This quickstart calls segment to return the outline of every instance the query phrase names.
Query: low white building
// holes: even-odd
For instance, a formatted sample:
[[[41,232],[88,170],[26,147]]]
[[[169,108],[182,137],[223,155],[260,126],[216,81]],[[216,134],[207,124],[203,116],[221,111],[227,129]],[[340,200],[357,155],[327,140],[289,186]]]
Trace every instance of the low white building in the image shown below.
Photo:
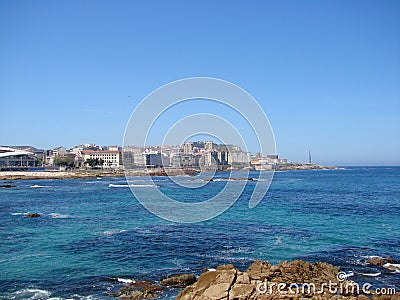
[[[251,166],[256,170],[271,170],[274,168],[274,164],[268,159],[264,159],[260,158],[262,159],[255,159],[251,161]]]
[[[103,166],[106,167],[120,167],[121,163],[121,155],[119,151],[117,150],[82,150],[81,154],[84,160],[85,161],[89,159],[100,159],[104,161]]]

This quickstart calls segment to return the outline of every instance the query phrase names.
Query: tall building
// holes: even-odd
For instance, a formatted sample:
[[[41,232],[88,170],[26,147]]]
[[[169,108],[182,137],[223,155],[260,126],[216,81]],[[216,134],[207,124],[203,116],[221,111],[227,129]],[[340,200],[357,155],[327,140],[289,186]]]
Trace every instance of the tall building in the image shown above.
[[[184,153],[185,155],[192,154],[193,152],[193,143],[191,142],[186,142],[184,145]]]
[[[205,144],[204,148],[206,149],[204,150],[208,150],[210,151],[214,149],[215,148],[215,144],[211,141],[206,141]]]
[[[204,158],[205,166],[212,166],[219,165],[217,166],[224,165],[228,165],[228,152],[224,151],[211,151],[206,153],[205,152]]]
[[[218,161],[218,165],[227,165],[228,163],[228,152],[222,151],[218,151],[217,153]]]
[[[161,167],[163,166],[163,162],[161,153],[147,153],[145,154],[146,166],[149,167]]]

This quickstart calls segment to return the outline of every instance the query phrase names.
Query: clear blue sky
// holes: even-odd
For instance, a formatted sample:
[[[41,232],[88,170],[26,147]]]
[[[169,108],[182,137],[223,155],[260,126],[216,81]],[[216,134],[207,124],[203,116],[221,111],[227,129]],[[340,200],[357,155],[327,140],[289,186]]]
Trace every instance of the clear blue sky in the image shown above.
[[[400,165],[400,1],[156,1],[10,1],[0,1],[0,145],[28,144],[47,148],[63,145],[67,147],[82,143],[121,144],[126,123],[136,104],[151,91],[166,83],[186,77],[207,76],[228,80],[244,88],[258,100],[269,118],[275,134],[278,153],[290,160],[306,162],[310,148],[315,162],[340,165]]]

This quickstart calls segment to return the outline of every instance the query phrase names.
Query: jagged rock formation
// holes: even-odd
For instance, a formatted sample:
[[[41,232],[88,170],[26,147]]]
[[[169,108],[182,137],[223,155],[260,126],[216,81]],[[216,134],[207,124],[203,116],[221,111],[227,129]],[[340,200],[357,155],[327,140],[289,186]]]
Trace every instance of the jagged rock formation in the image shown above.
[[[267,262],[255,261],[245,272],[241,272],[232,265],[219,266],[215,271],[203,273],[193,285],[187,287],[177,296],[177,300],[190,300],[194,299],[205,300],[242,300],[265,299],[271,300],[280,299],[333,299],[337,300],[342,299],[374,299],[385,300],[392,299],[400,300],[400,294],[390,295],[376,295],[372,290],[370,294],[363,294],[363,291],[357,290],[357,286],[355,282],[347,280],[346,273],[339,273],[339,268],[329,264],[319,262],[314,264],[298,260],[290,262],[283,262],[276,266],[274,266]]]

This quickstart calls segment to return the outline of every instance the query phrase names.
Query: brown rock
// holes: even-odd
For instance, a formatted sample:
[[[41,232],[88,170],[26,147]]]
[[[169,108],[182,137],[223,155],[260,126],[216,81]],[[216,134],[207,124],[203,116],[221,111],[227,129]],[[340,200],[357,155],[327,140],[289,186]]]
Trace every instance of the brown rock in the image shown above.
[[[249,284],[250,282],[250,278],[248,274],[249,273],[243,272],[245,273],[239,272],[238,273],[235,284]]]
[[[132,283],[128,286],[121,287],[120,291],[114,294],[112,295],[123,299],[137,300],[135,299],[147,299],[156,298],[158,295],[162,290],[160,286],[152,284],[151,282],[145,281],[140,281]]]
[[[211,285],[202,293],[201,297],[203,297],[206,299],[227,299],[229,294],[230,284],[229,282],[223,282],[221,283],[215,283]]]
[[[196,283],[191,286],[184,289],[177,297],[178,300],[201,299],[228,299],[229,291],[236,277],[238,270],[232,265],[228,265],[224,266],[221,266],[216,269],[216,271],[212,271],[204,273],[200,276]]]
[[[322,262],[318,262],[314,264],[313,269],[313,277],[317,279],[320,279],[319,282],[325,282],[331,280],[335,281],[336,283],[336,277],[340,269],[337,267],[327,263]]]
[[[315,300],[324,300],[328,299],[337,300],[368,300],[365,296],[357,295],[351,291],[348,295],[332,295],[326,286],[322,294],[316,293],[321,290],[322,283],[326,284],[329,282],[338,283],[336,276],[339,271],[339,268],[326,263],[316,263],[314,264],[300,260],[296,260],[289,262],[285,261],[276,266],[273,266],[267,262],[255,261],[245,272],[241,272],[235,269],[233,265],[229,265],[218,267],[215,271],[207,272],[201,275],[196,283],[185,288],[177,297],[178,300],[187,300],[191,299],[208,300],[278,300],[287,299],[293,300],[309,298]],[[290,294],[289,285],[298,283],[300,287],[302,283],[314,283],[315,287],[293,294]],[[273,282],[275,287],[271,289],[272,285],[268,285],[266,293],[260,293],[257,288],[261,284],[266,283],[271,284]],[[280,283],[287,284],[282,293],[278,291],[277,286]],[[344,281],[343,284],[352,284],[352,281]],[[390,300],[385,298],[376,300]]]
[[[314,267],[311,263],[300,260],[296,260],[289,262],[285,261],[279,264],[276,268],[273,273],[270,277],[277,281],[285,283],[308,282],[314,277]],[[336,276],[331,276],[334,278]]]
[[[257,260],[245,271],[251,280],[263,280],[270,277],[273,273],[275,271],[271,269],[272,265],[268,262],[265,262]]]
[[[194,292],[195,286],[193,285],[189,286],[188,286],[183,290],[182,290],[176,298],[177,300],[180,299],[190,299],[189,297],[194,294]]]
[[[395,265],[390,264],[388,265],[384,265],[385,268],[392,271],[399,272],[400,272],[400,268],[395,266]]]
[[[161,285],[163,286],[176,287],[185,287],[196,282],[196,276],[193,274],[178,274],[165,279],[161,281]]]
[[[373,300],[400,300],[400,293],[398,292],[392,295],[373,295]]]
[[[251,284],[245,284],[235,283],[230,290],[229,295],[229,300],[245,300],[249,299],[251,295],[254,291],[255,290],[255,286]]]
[[[325,286],[328,282],[337,283],[339,282],[336,277],[339,271],[339,268],[329,264],[320,262],[314,264],[300,260],[297,260],[289,262],[285,261],[276,266],[273,266],[267,262],[256,261],[244,272],[240,272],[232,265],[219,266],[215,271],[207,272],[201,275],[196,283],[185,288],[177,297],[178,300],[284,300],[301,300],[305,299],[320,300],[372,300],[391,300],[400,300],[400,294],[390,295],[378,295],[373,293],[369,297],[363,294],[357,295],[357,289],[352,290],[351,287],[356,285],[353,281],[341,281],[342,286],[350,286],[346,294],[334,294]],[[297,293],[291,294],[289,289],[289,284],[298,284],[298,286],[306,283],[311,283],[316,284],[314,288],[304,290],[297,290]],[[276,286],[280,283],[285,283],[286,287],[280,292],[275,288],[271,288],[273,282]],[[266,293],[260,292],[257,288],[262,283],[268,283]],[[320,293],[321,287],[324,282],[324,293]]]
[[[367,260],[366,263],[376,266],[382,266],[387,263],[393,263],[393,259],[390,257],[383,258],[379,257],[374,257],[372,258]]]
[[[40,214],[36,213],[29,213],[24,216],[31,218],[35,218],[40,217]]]
[[[2,184],[4,185],[0,185],[0,188],[12,188],[17,187],[15,185],[7,184]]]

